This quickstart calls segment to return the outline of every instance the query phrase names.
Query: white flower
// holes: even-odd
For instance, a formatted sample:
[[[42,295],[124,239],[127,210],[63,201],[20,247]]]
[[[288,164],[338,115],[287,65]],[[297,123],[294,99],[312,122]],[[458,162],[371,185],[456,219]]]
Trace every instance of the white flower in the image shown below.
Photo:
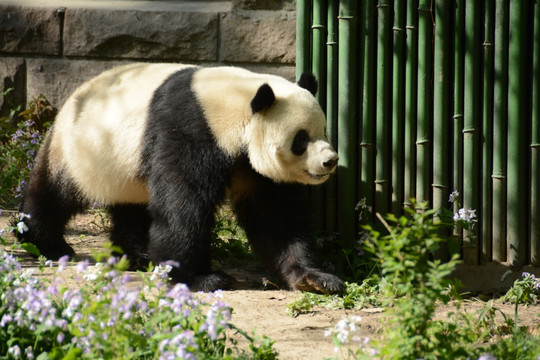
[[[22,234],[23,233],[29,230],[28,226],[22,221],[21,221],[17,223],[17,226],[18,232]]]
[[[456,201],[456,200],[459,196],[459,192],[456,190],[455,190],[450,194],[449,198],[449,202],[452,203]]]
[[[454,214],[453,218],[454,222],[456,222],[460,220],[463,220],[468,223],[472,223],[475,221],[476,217],[476,210],[463,208],[458,210],[458,213]]]

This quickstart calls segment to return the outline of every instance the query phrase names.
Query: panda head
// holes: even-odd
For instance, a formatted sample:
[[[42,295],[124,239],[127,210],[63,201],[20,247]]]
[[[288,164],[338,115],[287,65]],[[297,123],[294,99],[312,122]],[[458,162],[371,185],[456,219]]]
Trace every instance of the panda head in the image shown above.
[[[247,131],[248,156],[253,167],[259,173],[272,179],[277,182],[294,182],[313,185],[323,183],[337,167],[338,155],[334,150],[327,137],[325,116],[314,96],[317,90],[317,82],[313,76],[304,74],[296,85],[286,82],[265,83],[259,86],[251,101],[252,118]]]

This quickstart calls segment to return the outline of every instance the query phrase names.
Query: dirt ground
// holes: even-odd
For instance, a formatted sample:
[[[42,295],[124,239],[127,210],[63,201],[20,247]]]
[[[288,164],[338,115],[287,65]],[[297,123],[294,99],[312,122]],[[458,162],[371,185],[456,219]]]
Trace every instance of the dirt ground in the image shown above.
[[[323,336],[325,329],[331,328],[345,315],[358,315],[362,317],[360,325],[364,335],[372,338],[380,337],[382,310],[370,308],[357,311],[316,308],[312,312],[293,318],[286,313],[286,306],[298,298],[300,294],[282,289],[263,289],[262,280],[268,275],[265,270],[256,264],[248,264],[241,267],[222,267],[221,269],[234,276],[238,281],[234,290],[224,291],[224,299],[233,309],[232,323],[237,327],[248,332],[254,331],[256,335],[266,335],[275,342],[274,348],[279,352],[279,359],[321,359],[335,357],[342,357],[345,353],[335,353],[332,338]],[[67,230],[66,237],[77,253],[75,260],[90,258],[92,254],[102,249],[107,237],[106,233],[92,214],[85,214],[72,220]],[[519,323],[536,329],[540,323],[540,306],[520,307]],[[36,267],[36,261],[22,251],[17,251],[16,253],[24,267]],[[480,309],[484,304],[479,301],[465,302],[464,310],[471,313]],[[508,317],[513,318],[513,305],[496,304]],[[441,306],[436,316],[443,318],[454,308],[451,306]],[[9,219],[5,212],[0,218],[0,228],[7,227]]]

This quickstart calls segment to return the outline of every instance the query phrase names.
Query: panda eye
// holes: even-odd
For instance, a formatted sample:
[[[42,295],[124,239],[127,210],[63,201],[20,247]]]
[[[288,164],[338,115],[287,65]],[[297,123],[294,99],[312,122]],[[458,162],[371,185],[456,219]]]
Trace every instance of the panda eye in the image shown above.
[[[300,156],[306,151],[309,140],[309,136],[306,130],[301,130],[299,131],[298,131],[293,141],[292,147],[291,150],[295,155]]]

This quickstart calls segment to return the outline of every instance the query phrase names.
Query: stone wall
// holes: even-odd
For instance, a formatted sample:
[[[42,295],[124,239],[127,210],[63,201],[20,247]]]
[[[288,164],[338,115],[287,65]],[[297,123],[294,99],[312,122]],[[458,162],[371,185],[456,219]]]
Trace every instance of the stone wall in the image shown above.
[[[222,64],[246,67],[254,71],[272,73],[294,80],[295,42],[295,0],[184,1],[180,0],[158,1],[122,0],[0,0],[0,89],[15,88],[8,99],[0,98],[0,116],[5,116],[13,105],[25,104],[35,96],[43,93],[55,106],[60,107],[70,93],[84,81],[111,67],[131,62],[172,62],[193,63],[205,66]]]

